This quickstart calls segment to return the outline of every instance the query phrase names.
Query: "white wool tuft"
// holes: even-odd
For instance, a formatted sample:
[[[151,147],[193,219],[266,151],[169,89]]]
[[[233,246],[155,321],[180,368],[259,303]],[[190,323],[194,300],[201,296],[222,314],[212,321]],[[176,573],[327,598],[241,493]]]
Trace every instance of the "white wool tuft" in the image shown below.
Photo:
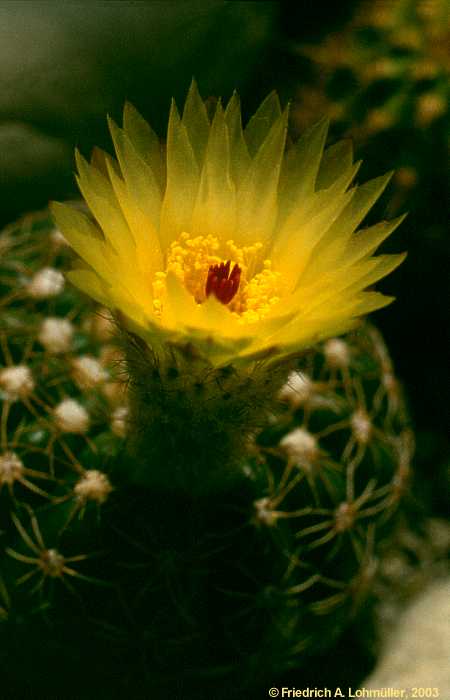
[[[17,365],[15,366],[7,367],[0,370],[0,387],[6,395],[6,399],[10,401],[15,401],[21,398],[25,398],[33,391],[35,384],[30,368],[24,365]]]
[[[296,408],[305,403],[310,398],[314,391],[314,386],[312,381],[306,374],[295,371],[293,371],[289,376],[287,381],[281,389],[279,393],[279,399],[288,403],[293,407]]]
[[[61,431],[65,432],[82,434],[87,432],[89,428],[89,415],[85,408],[79,403],[73,399],[67,398],[55,407],[54,412],[54,417],[57,425]]]
[[[351,416],[351,427],[353,435],[355,439],[358,443],[365,444],[368,442],[371,435],[372,429],[372,425],[370,420],[365,411],[359,409]]]
[[[79,387],[83,389],[90,389],[104,382],[108,378],[108,374],[97,359],[89,355],[85,355],[74,358],[72,365],[74,373],[74,378]]]
[[[38,339],[47,351],[56,354],[67,352],[71,349],[71,345],[74,333],[74,328],[71,322],[63,318],[49,317],[43,321],[38,334]]]
[[[264,525],[271,526],[275,525],[277,520],[277,515],[271,507],[271,503],[269,498],[265,497],[255,501],[254,505],[256,513],[256,520]]]
[[[37,272],[30,281],[27,286],[28,294],[35,299],[43,299],[56,296],[62,292],[65,283],[63,274],[59,271],[50,267],[46,267]]]
[[[287,454],[291,458],[299,465],[305,466],[309,466],[314,462],[318,455],[318,446],[317,439],[308,431],[300,426],[284,436],[280,442],[280,446]]]
[[[95,501],[100,504],[104,503],[107,499],[112,490],[111,483],[105,474],[97,470],[87,470],[76,484],[74,488],[74,492],[78,499],[83,502],[90,500]]]
[[[112,421],[111,426],[113,433],[120,437],[124,437],[126,434],[127,428],[128,408],[125,406],[118,406],[114,411],[112,415]]]
[[[350,353],[349,348],[346,342],[338,338],[332,338],[325,343],[324,348],[324,352],[326,360],[329,366],[333,368],[342,369],[348,367],[350,360]]]
[[[6,452],[2,455],[0,455],[0,485],[5,484],[12,485],[14,482],[22,477],[24,470],[24,465],[18,456],[12,452]]]

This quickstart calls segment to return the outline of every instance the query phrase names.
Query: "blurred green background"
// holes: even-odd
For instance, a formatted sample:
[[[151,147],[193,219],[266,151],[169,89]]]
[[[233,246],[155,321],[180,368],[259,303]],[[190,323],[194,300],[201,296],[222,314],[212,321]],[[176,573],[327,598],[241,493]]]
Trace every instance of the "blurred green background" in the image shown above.
[[[399,0],[363,2],[231,2],[220,0],[138,1],[1,1],[0,6],[0,223],[5,224],[26,211],[46,206],[48,200],[76,196],[73,174],[73,150],[76,145],[86,154],[94,144],[109,149],[105,113],[119,119],[124,100],[130,99],[163,136],[172,94],[180,104],[194,75],[203,96],[216,95],[229,96],[235,87],[241,94],[245,116],[252,112],[268,91],[276,87],[283,101],[291,100],[291,132],[293,137],[326,113],[332,118],[330,142],[342,136],[353,138],[357,156],[366,159],[359,178],[363,180],[394,168],[397,172],[387,192],[370,216],[370,220],[409,211],[409,217],[384,248],[388,251],[409,250],[407,262],[382,284],[382,289],[397,296],[397,303],[375,314],[375,321],[385,333],[400,376],[406,385],[418,434],[418,464],[429,476],[429,497],[438,513],[448,509],[448,409],[450,402],[448,375],[448,341],[449,197],[448,176],[449,4],[441,0]]]

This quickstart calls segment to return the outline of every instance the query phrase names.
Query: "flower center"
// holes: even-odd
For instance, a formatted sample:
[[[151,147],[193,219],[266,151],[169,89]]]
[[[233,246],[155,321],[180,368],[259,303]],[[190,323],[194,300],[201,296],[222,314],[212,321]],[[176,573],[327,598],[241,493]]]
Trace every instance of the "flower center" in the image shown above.
[[[232,300],[239,288],[241,273],[242,271],[236,262],[230,274],[231,261],[229,260],[225,263],[221,262],[220,265],[211,265],[208,272],[205,289],[206,298],[213,293],[220,302],[227,304]]]
[[[272,305],[279,301],[281,292],[281,274],[272,270],[272,261],[262,259],[263,244],[258,242],[250,246],[239,247],[231,240],[223,242],[211,235],[192,237],[187,233],[182,233],[180,237],[171,244],[167,254],[166,270],[156,273],[153,283],[153,303],[155,312],[159,315],[163,312],[167,273],[172,272],[181,281],[198,304],[202,303],[212,294],[233,313],[237,315],[241,323],[255,322],[266,316]]]

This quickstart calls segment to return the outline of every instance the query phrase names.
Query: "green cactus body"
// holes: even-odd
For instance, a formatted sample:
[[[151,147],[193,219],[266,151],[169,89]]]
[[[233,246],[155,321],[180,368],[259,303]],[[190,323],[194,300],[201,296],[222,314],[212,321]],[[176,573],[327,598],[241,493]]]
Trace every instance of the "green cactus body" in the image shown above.
[[[311,351],[296,368],[291,365],[268,370],[267,357],[254,365],[251,376],[210,370],[184,348],[172,348],[163,362],[146,359],[138,343],[124,342],[131,368],[128,391],[121,349],[113,341],[113,325],[105,312],[64,283],[60,271],[69,265],[70,253],[45,214],[31,216],[2,233],[0,333],[2,347],[0,493],[0,631],[15,662],[8,662],[5,684],[21,684],[17,669],[26,665],[36,692],[58,693],[75,667],[85,672],[74,681],[77,697],[106,693],[152,697],[229,697],[263,685],[291,669],[301,674],[312,658],[330,648],[371,598],[383,553],[399,517],[410,474],[412,441],[403,398],[382,338],[369,324],[344,339],[333,339]],[[133,353],[139,353],[143,375],[139,373]]]

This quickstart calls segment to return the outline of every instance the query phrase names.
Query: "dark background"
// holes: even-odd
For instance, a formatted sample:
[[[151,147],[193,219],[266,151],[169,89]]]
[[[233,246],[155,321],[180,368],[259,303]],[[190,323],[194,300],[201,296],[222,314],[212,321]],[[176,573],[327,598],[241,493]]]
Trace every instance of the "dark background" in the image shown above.
[[[406,387],[417,432],[419,468],[429,474],[429,490],[438,510],[445,507],[443,474],[448,467],[448,408],[450,400],[448,375],[449,273],[447,144],[448,124],[448,66],[447,40],[441,0],[376,2],[234,2],[195,0],[166,2],[94,1],[69,2],[0,1],[0,221],[3,225],[27,211],[46,206],[48,200],[74,196],[73,150],[76,145],[86,154],[94,144],[109,148],[105,113],[119,119],[124,99],[132,101],[162,136],[172,94],[181,104],[193,75],[203,96],[216,95],[229,96],[235,87],[240,91],[245,116],[249,115],[269,90],[276,87],[283,101],[292,100],[291,132],[294,136],[327,112],[333,119],[330,142],[341,136],[353,137],[357,156],[366,159],[359,179],[366,179],[396,167],[398,174],[369,217],[370,221],[408,211],[409,216],[385,247],[386,252],[409,250],[407,262],[381,285],[382,290],[397,296],[397,302],[373,316],[385,334],[399,374]]]

